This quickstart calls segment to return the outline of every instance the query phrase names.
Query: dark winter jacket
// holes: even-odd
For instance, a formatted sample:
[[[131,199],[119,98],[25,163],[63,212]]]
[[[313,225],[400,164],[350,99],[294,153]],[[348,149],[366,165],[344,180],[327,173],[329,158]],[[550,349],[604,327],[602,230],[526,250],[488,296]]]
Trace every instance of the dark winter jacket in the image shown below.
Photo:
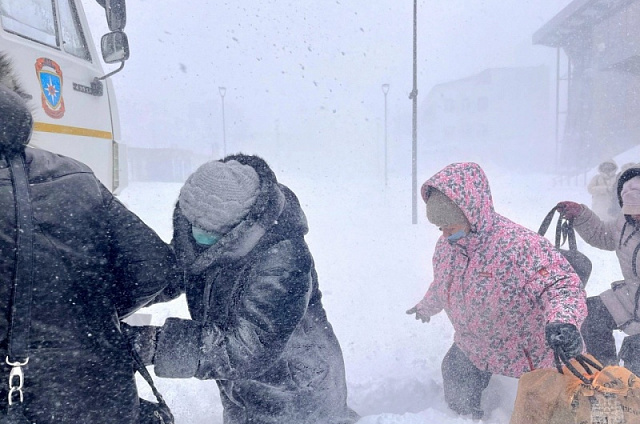
[[[216,244],[206,249],[200,249],[191,236],[191,226],[181,213],[179,205],[175,209],[173,242],[179,262],[185,271],[186,293],[192,320],[168,319],[160,333],[155,359],[155,371],[158,376],[207,379],[217,379],[224,408],[224,424],[265,423],[292,424],[346,424],[355,422],[358,417],[346,404],[346,389],[343,358],[340,347],[323,309],[314,262],[303,237],[308,231],[305,216],[295,195],[286,187],[277,183],[275,175],[263,160],[254,156],[236,155],[227,158],[253,167],[261,179],[260,193],[248,216]]]
[[[28,364],[24,367],[25,381],[24,389],[26,414],[30,421],[40,424],[56,423],[95,423],[132,424],[138,422],[138,398],[130,354],[119,328],[119,320],[141,307],[165,287],[176,262],[168,246],[136,216],[125,208],[96,178],[88,167],[74,160],[38,149],[26,148],[24,154],[34,221],[34,258]],[[3,360],[0,369],[0,412],[6,408],[9,368],[4,362],[7,352],[12,286],[16,268],[16,210],[11,175],[6,158],[10,152],[23,150],[15,146],[9,146],[12,137],[5,137],[9,132],[15,134],[15,122],[9,123],[2,114],[0,121],[0,250],[0,355]]]
[[[590,209],[583,204],[583,212],[574,220],[574,226],[579,235],[589,244],[603,250],[615,251],[624,280],[612,283],[612,288],[600,294],[601,299],[615,320],[619,328],[629,335],[640,334],[640,290],[640,262],[637,258],[640,254],[640,223],[636,223],[628,216],[623,215],[620,210],[616,219],[606,221],[602,220]],[[622,198],[621,193],[624,183],[635,176],[640,176],[640,168],[630,168],[620,176],[617,186],[617,195],[620,207],[622,207]]]

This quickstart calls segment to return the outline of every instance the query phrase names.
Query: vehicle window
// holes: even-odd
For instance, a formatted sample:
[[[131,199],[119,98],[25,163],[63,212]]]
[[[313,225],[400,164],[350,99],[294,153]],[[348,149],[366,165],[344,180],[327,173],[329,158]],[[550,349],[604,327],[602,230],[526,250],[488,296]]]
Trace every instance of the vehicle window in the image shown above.
[[[0,21],[5,30],[36,41],[50,46],[57,47],[56,27],[52,0],[23,0],[19,1],[0,0]]]
[[[77,12],[71,0],[59,0],[58,2],[62,33],[63,49],[67,52],[73,55],[91,62],[91,58],[84,34],[83,34]]]

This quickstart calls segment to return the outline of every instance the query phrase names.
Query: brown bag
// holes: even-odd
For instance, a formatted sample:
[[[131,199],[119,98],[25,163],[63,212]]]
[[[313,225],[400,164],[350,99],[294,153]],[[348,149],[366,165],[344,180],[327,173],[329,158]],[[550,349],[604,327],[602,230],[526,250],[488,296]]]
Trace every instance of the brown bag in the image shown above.
[[[541,369],[524,374],[519,381],[514,410],[509,424],[640,424],[640,380],[626,368],[619,366],[602,366],[590,355],[579,357],[566,362],[564,367]],[[578,371],[580,367],[584,372]]]

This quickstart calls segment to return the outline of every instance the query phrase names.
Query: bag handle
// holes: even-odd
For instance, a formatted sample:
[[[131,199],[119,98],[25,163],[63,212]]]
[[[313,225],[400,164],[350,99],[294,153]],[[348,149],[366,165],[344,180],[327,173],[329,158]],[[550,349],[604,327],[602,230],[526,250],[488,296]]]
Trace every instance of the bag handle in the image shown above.
[[[167,406],[167,405],[161,394],[157,389],[153,381],[152,377],[148,371],[137,351],[131,346],[130,342],[126,342],[129,343],[130,351],[134,360],[134,369],[143,377],[150,387],[159,404],[163,406]]]
[[[16,267],[13,282],[10,314],[6,363],[12,367],[9,374],[8,385],[8,404],[12,405],[14,401],[14,395],[18,397],[19,403],[23,402],[23,396],[24,373],[22,367],[28,363],[28,349],[31,318],[32,291],[34,263],[34,233],[33,214],[30,196],[28,178],[23,154],[21,153],[7,158],[10,169],[15,203],[16,225]]]
[[[569,249],[572,251],[577,251],[577,245],[574,227],[573,226],[573,219],[564,218],[560,212],[556,223],[555,242],[555,247],[559,249],[568,239],[569,245]],[[555,205],[544,218],[538,231],[539,235],[544,236],[550,226],[553,219],[554,215],[558,209]]]
[[[557,347],[554,351],[554,358],[556,367],[559,373],[563,375],[562,365],[564,365],[577,377],[583,382],[588,385],[591,385],[593,381],[593,377],[589,379],[584,374],[580,373],[567,357],[563,350]],[[575,357],[576,360],[582,367],[588,375],[593,376],[594,374],[593,370],[600,371],[604,368],[603,367],[582,354],[580,354]]]
[[[31,316],[31,302],[33,274],[33,220],[28,181],[23,156],[19,154],[9,159],[14,192],[16,215],[16,269],[13,284],[13,288],[8,350],[8,360],[12,362],[23,362],[28,356],[28,344]],[[19,291],[18,286],[22,286]]]
[[[554,215],[557,209],[557,206],[553,208],[547,214],[543,220],[540,227],[539,226],[538,234],[542,236],[544,236],[546,233],[550,225]]]

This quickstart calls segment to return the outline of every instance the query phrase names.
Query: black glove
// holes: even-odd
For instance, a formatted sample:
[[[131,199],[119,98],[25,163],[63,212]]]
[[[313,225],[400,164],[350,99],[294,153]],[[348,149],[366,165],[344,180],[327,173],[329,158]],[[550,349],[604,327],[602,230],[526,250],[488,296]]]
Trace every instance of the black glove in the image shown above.
[[[564,353],[567,357],[567,360],[573,358],[582,353],[583,344],[581,336],[577,328],[574,324],[566,323],[555,322],[546,324],[545,333],[545,337],[548,345],[554,350],[558,349]]]
[[[156,343],[161,327],[155,326],[131,326],[121,321],[121,328],[123,333],[130,343],[132,347],[138,354],[145,365],[152,365],[156,350]]]

